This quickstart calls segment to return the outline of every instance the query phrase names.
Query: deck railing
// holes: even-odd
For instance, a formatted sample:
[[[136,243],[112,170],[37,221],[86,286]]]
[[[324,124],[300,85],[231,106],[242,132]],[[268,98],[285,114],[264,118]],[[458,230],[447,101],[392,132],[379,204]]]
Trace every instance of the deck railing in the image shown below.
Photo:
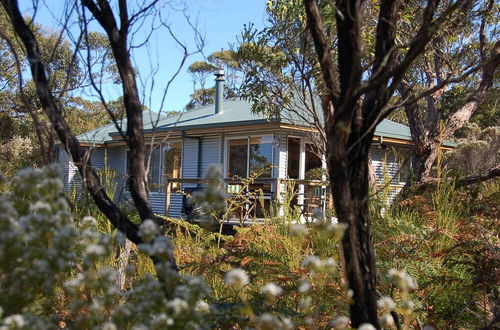
[[[328,183],[318,180],[283,179],[279,178],[256,178],[252,179],[224,178],[224,189],[230,198],[247,197],[242,199],[243,205],[246,211],[241,213],[240,221],[244,221],[243,217],[251,216],[253,210],[253,218],[256,218],[256,211],[261,198],[267,201],[274,201],[279,207],[287,193],[290,193],[290,187],[293,187],[293,206],[298,206],[302,216],[308,216],[314,208],[320,208],[324,210],[328,207],[332,207],[331,199],[329,195]],[[196,188],[201,189],[207,185],[207,179],[203,178],[165,178],[164,182],[165,192],[165,214],[170,216],[171,198],[173,193],[180,193],[186,195],[185,190],[192,190],[193,188],[181,187],[181,185],[196,185]],[[262,190],[262,194],[258,192]]]
[[[289,196],[290,206],[299,208],[302,217],[307,220],[311,215],[314,209],[320,209],[325,212],[328,209],[333,209],[333,200],[328,182],[317,180],[285,179],[281,178],[258,178],[250,179],[224,178],[224,189],[230,198],[238,198],[243,203],[241,215],[239,220],[243,221],[245,217],[257,218],[256,211],[261,200],[274,201],[278,207],[285,206],[285,197]],[[203,189],[207,184],[207,179],[203,178],[165,178],[163,187],[165,192],[165,215],[170,216],[171,198],[173,193],[177,193],[188,195],[182,188],[188,191],[192,191],[198,189]],[[387,202],[391,202],[402,187],[402,184],[387,183],[389,184],[377,184],[380,193],[386,194]],[[195,185],[195,187],[183,187],[183,185]],[[258,193],[262,189],[262,194]],[[175,185],[177,190],[173,189]]]

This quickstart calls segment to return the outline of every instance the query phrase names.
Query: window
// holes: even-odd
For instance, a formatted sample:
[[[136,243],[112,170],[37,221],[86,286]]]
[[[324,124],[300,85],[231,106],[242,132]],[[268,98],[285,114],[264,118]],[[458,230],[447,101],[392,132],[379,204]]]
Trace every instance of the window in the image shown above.
[[[172,142],[168,143],[163,146],[163,174],[165,179],[172,178],[181,178],[181,169],[182,157],[181,159],[182,151],[182,144],[179,140],[179,142]],[[177,181],[172,184],[172,190],[177,190],[180,188],[180,184]]]
[[[248,139],[233,139],[228,141],[228,156],[227,177],[247,177],[248,150]]]
[[[266,137],[258,137],[250,138],[249,166],[249,175],[256,173],[260,173],[259,177],[263,177],[270,178],[272,175],[272,156],[273,150],[272,143],[272,139],[271,135]]]
[[[287,174],[289,178],[294,179],[300,179],[300,165],[301,143],[300,138],[290,137],[288,139],[288,153],[287,170]]]
[[[263,137],[254,137],[239,139],[232,139],[228,140],[227,177],[240,177],[245,178],[249,176],[253,173],[260,173],[260,177],[272,177],[272,157],[273,153],[272,136],[265,136]]]
[[[318,151],[312,143],[305,143],[305,180],[322,180],[322,176],[324,172],[322,169],[322,160],[318,155]]]

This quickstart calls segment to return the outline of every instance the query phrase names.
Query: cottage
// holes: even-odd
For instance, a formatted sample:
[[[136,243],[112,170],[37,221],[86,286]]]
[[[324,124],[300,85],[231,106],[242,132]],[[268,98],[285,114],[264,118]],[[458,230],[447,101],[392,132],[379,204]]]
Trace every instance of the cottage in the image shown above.
[[[155,212],[181,218],[189,217],[192,205],[189,201],[189,193],[204,186],[203,178],[208,168],[214,164],[220,165],[229,195],[237,193],[243,188],[239,178],[247,178],[257,172],[261,175],[247,188],[262,191],[265,205],[282,198],[288,182],[294,182],[296,195],[292,200],[293,204],[300,206],[304,214],[309,213],[313,207],[325,207],[327,190],[318,169],[325,167],[324,157],[318,156],[312,128],[289,119],[267,119],[251,112],[251,103],[238,98],[222,100],[224,75],[218,71],[216,82],[216,104],[169,116],[160,116],[148,111],[143,113],[145,135],[151,150],[149,178],[150,200]],[[409,127],[385,119],[377,126],[371,154],[375,175],[379,184],[387,184],[392,196],[403,186],[409,168],[407,158],[412,145]],[[129,198],[124,184],[127,165],[127,147],[118,134],[113,123],[77,136],[81,143],[90,148],[91,162],[97,169],[107,167],[116,173],[118,184],[118,192],[114,198],[121,202]],[[62,177],[66,186],[70,186],[76,179],[76,169],[64,150],[58,150],[58,159],[62,169]],[[242,220],[262,217],[262,210],[257,202],[234,216]]]

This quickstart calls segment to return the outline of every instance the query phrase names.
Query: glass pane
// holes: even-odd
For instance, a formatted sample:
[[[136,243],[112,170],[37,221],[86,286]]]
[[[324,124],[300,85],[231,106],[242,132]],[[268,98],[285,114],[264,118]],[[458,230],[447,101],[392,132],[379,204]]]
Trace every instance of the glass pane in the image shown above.
[[[149,154],[150,150],[150,146],[146,146],[147,152],[146,150],[145,164],[147,167],[148,158],[150,162],[149,165],[148,179],[149,187],[150,191],[156,192],[159,191],[160,183],[160,150],[159,146],[155,146],[151,154]]]
[[[314,150],[314,146],[310,143],[307,143],[305,153],[305,180],[321,180],[323,175],[321,158],[317,154],[317,150]]]
[[[228,140],[228,156],[227,177],[240,177],[245,178],[247,175],[248,143],[248,139],[237,139],[233,140]]]
[[[172,142],[167,144],[163,148],[163,170],[165,178],[181,178],[181,146],[182,148],[181,142]],[[179,183],[173,183],[172,188],[177,188],[180,186]]]
[[[289,178],[294,179],[299,179],[300,167],[300,138],[288,138],[288,160],[287,173]]]
[[[250,157],[249,162],[250,170],[250,174],[255,173],[260,173],[259,177],[271,178],[272,174],[272,155],[273,151],[272,142],[272,137],[256,137],[250,139]]]

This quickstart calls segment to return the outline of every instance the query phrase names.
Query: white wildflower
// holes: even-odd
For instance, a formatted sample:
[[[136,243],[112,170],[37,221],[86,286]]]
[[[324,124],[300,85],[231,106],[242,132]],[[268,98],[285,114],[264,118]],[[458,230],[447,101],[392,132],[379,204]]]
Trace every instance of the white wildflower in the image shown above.
[[[305,279],[301,279],[299,283],[298,290],[299,293],[303,294],[309,291],[312,287],[312,286],[309,281],[308,281]]]
[[[167,307],[168,307],[173,310],[175,314],[178,314],[182,312],[188,308],[188,304],[185,300],[178,298],[174,298],[174,299],[170,301],[167,303]]]
[[[3,324],[9,328],[23,328],[26,324],[24,317],[20,314],[13,314],[5,318]]]
[[[261,292],[269,299],[273,299],[276,298],[281,295],[283,291],[281,287],[272,282],[269,282],[261,288]]]
[[[209,312],[210,311],[210,307],[208,303],[202,300],[200,300],[196,302],[195,307],[195,311],[199,312],[201,314],[205,314]]]
[[[85,253],[89,256],[100,256],[105,254],[105,249],[102,245],[96,244],[91,244],[87,246]]]
[[[149,329],[146,325],[142,324],[137,324],[133,326],[132,329],[133,330],[149,330]]]
[[[154,241],[151,250],[151,254],[157,256],[162,256],[168,253],[170,249],[169,243],[167,239],[162,236],[158,236]]]
[[[337,263],[333,258],[329,258],[325,260],[321,260],[318,256],[310,255],[305,257],[302,263],[303,266],[308,268],[314,271],[319,273],[324,272],[330,273],[335,271],[337,267]]]
[[[366,323],[361,324],[358,328],[358,330],[376,330],[376,329],[372,324]]]
[[[86,216],[82,219],[81,223],[83,226],[88,227],[95,227],[97,226],[97,222],[95,218],[91,216]]]
[[[157,226],[154,221],[150,219],[146,219],[146,220],[142,222],[139,228],[139,235],[144,241],[145,242],[151,242],[158,232]]]
[[[385,312],[389,312],[394,310],[396,308],[396,304],[395,303],[390,297],[386,296],[382,296],[378,301],[377,303],[378,307],[382,308]]]
[[[290,318],[283,317],[281,321],[282,321],[282,329],[285,330],[290,330],[294,329],[294,324]]]
[[[101,330],[116,330],[117,328],[115,324],[111,322],[105,322],[102,326]]]
[[[350,301],[352,300],[354,295],[354,291],[351,289],[350,288],[347,292],[347,300]]]
[[[408,300],[404,301],[403,301],[401,305],[402,308],[408,311],[412,311],[415,307],[415,305],[412,301]]]
[[[327,259],[323,262],[323,267],[326,273],[327,272],[331,272],[329,273],[336,271],[337,266],[337,262],[332,258],[331,257]]]
[[[159,313],[161,314],[153,315],[152,318],[152,324],[157,327],[160,327],[166,325],[168,326],[173,325],[174,322],[172,318],[168,317],[167,314],[163,313]]]
[[[315,270],[320,268],[322,263],[321,264],[321,259],[317,256],[313,255],[309,255],[305,257],[302,263],[302,266]]]
[[[388,277],[393,280],[398,287],[402,290],[414,290],[418,289],[418,287],[416,283],[410,275],[404,270],[397,270],[393,268],[391,269],[390,269],[388,273]]]
[[[249,283],[249,278],[247,274],[243,269],[239,268],[236,268],[229,271],[225,274],[225,282],[229,285],[231,285],[237,288],[241,288]]]
[[[270,330],[278,328],[276,326],[277,321],[276,317],[272,314],[268,313],[264,313],[259,317],[259,321],[260,329],[268,329]]]
[[[68,289],[73,289],[77,288],[81,286],[84,279],[84,275],[80,273],[76,275],[78,276],[64,282],[63,286]]]
[[[385,314],[380,317],[379,322],[382,325],[386,327],[392,328],[395,324],[394,320],[391,314]]]
[[[39,212],[44,212],[48,213],[51,212],[52,208],[50,204],[46,202],[42,201],[36,201],[35,203],[30,205],[30,211],[32,212],[41,213]]]
[[[336,240],[340,240],[343,237],[348,225],[343,223],[330,223],[327,227],[327,229],[328,231],[333,233],[333,235]]]
[[[291,228],[291,233],[296,236],[301,237],[303,237],[307,235],[308,233],[308,228],[303,224],[293,224]]]
[[[330,322],[330,326],[335,329],[340,330],[348,329],[348,327],[350,320],[348,317],[344,316],[339,316]]]

